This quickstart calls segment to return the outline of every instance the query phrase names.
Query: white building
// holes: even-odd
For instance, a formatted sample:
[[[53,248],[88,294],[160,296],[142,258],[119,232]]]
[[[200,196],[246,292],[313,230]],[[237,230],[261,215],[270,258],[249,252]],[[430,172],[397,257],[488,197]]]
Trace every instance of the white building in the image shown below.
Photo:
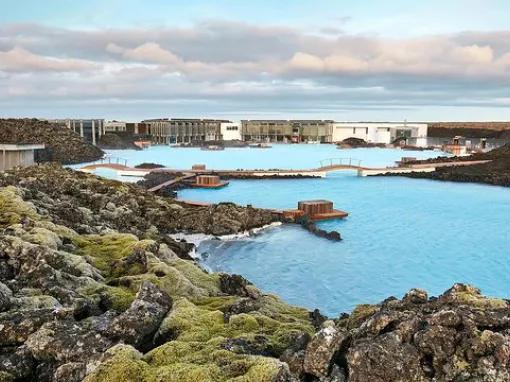
[[[221,125],[221,130],[222,140],[228,141],[235,140],[242,140],[241,129],[241,123],[239,122],[222,122]]]
[[[15,167],[26,167],[31,166],[35,164],[35,150],[41,150],[45,148],[45,144],[0,144],[0,171],[4,171],[9,170]]]
[[[357,138],[365,140],[366,142],[387,144],[392,142],[399,137],[411,138],[416,141],[416,145],[420,146],[426,144],[426,139],[429,125],[421,123],[409,123],[405,122],[401,123],[377,122],[334,122],[332,137],[333,142],[340,142],[348,138]]]
[[[116,121],[106,121],[104,125],[104,130],[107,132],[125,132],[126,130],[126,122]]]

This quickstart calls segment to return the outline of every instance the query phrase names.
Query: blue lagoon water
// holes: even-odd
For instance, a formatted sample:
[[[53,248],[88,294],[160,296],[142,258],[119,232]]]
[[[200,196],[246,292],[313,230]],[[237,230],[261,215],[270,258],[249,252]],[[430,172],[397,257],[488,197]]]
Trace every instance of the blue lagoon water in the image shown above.
[[[473,283],[489,295],[508,297],[510,269],[508,222],[510,214],[510,190],[499,187],[401,178],[357,177],[354,172],[337,172],[323,179],[267,180],[233,180],[228,187],[218,190],[189,189],[181,191],[179,196],[184,199],[214,202],[226,201],[272,208],[294,208],[299,200],[323,198],[333,200],[336,207],[351,213],[347,219],[322,222],[320,228],[342,232],[343,242],[333,242],[313,236],[298,226],[288,225],[269,229],[256,236],[232,241],[211,240],[202,243],[199,249],[204,255],[204,262],[210,269],[242,274],[265,291],[278,294],[291,303],[321,310],[332,316],[351,309],[358,303],[375,303],[391,295],[401,296],[412,287],[424,288],[432,294],[439,294],[456,282]],[[266,150],[241,149],[212,152],[189,149],[156,148],[165,156],[151,157],[151,151],[137,152],[127,159],[133,162],[151,161],[186,169],[195,163],[204,163],[213,168],[303,168],[316,167],[320,159],[342,156],[360,158],[365,166],[389,165],[402,156],[431,157],[438,153],[377,149],[339,150],[327,145],[282,146]],[[129,156],[127,151],[113,155]]]

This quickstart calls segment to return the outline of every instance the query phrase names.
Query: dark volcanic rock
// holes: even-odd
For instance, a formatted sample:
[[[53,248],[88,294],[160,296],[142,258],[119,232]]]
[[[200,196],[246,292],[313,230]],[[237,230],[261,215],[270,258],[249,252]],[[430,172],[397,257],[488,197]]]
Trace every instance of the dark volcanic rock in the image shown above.
[[[220,276],[220,290],[226,294],[235,295],[243,297],[253,297],[253,293],[248,287],[249,284],[246,279],[239,275],[233,274],[233,275],[221,273]]]
[[[141,150],[141,148],[134,144],[135,137],[126,133],[119,132],[115,133],[108,133],[100,137],[98,142],[98,146],[103,149],[107,149],[118,150],[122,149]]]
[[[458,283],[438,297],[429,297],[425,291],[414,288],[401,299],[391,297],[378,304],[362,305],[332,321],[320,314],[287,305],[276,297],[262,293],[240,275],[209,274],[185,258],[192,245],[171,239],[166,233],[177,232],[233,233],[265,224],[272,219],[271,212],[227,204],[204,207],[193,207],[147,193],[136,187],[105,180],[53,166],[40,166],[0,175],[0,307],[0,381],[71,381],[104,382],[175,380],[183,381],[360,382],[416,382],[463,381],[501,382],[510,380],[510,304],[507,300],[487,298],[475,287]]]
[[[71,164],[87,162],[98,160],[103,156],[103,152],[98,148],[87,142],[76,133],[64,126],[35,119],[0,119],[0,143],[6,143],[45,144],[46,148],[37,152],[36,159],[40,162],[47,162],[52,161],[64,164]]]
[[[482,183],[506,187],[510,187],[510,143],[504,146],[491,151],[487,153],[475,154],[468,157],[442,157],[413,162],[414,163],[438,163],[462,161],[473,160],[490,160],[490,162],[479,164],[463,166],[440,167],[432,172],[414,172],[402,174],[398,174],[390,173],[382,175],[384,176],[403,176],[413,178],[430,179],[435,180],[461,182]]]
[[[110,337],[116,338],[145,352],[154,347],[154,336],[167,312],[171,309],[172,302],[171,298],[163,291],[151,283],[146,281],[142,284],[135,300],[132,304],[129,309],[114,319],[107,333]]]

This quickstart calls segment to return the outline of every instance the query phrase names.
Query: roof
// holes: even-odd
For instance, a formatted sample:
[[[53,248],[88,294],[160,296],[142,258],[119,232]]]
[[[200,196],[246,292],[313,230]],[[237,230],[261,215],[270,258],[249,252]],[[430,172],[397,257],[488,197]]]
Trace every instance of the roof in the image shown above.
[[[44,144],[1,144],[0,142],[0,150],[5,151],[25,151],[42,149],[46,148]]]

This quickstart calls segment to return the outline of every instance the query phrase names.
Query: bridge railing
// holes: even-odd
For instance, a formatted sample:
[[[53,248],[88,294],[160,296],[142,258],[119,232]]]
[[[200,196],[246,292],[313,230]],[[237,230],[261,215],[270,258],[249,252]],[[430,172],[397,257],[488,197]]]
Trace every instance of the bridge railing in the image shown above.
[[[127,167],[127,159],[122,158],[113,156],[106,156],[94,162],[90,163],[91,164],[115,164],[122,165]]]
[[[348,157],[350,158],[332,158],[324,159],[320,161],[320,167],[344,166],[360,167],[361,165],[361,160]]]

